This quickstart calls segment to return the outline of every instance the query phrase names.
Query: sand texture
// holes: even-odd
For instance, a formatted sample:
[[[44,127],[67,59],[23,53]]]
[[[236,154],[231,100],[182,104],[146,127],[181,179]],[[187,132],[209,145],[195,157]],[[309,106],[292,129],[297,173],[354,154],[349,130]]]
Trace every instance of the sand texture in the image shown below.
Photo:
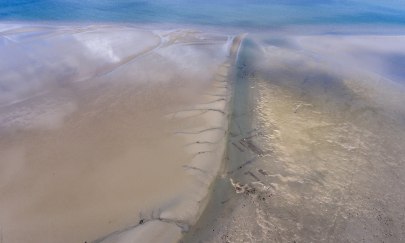
[[[217,180],[212,199],[200,220],[184,238],[184,242],[371,242],[405,242],[405,195],[404,191],[405,179],[405,108],[405,89],[398,65],[403,59],[404,36],[287,36],[271,37],[265,34],[247,35],[240,49],[233,97],[228,145],[228,159],[221,177]]]
[[[174,241],[195,221],[213,179],[220,168],[226,142],[228,90],[227,73],[229,69],[231,37],[186,30],[143,30],[130,27],[108,26],[32,26],[16,25],[2,31],[0,48],[10,59],[0,61],[2,73],[0,101],[0,229],[2,242],[12,243],[25,242],[126,242],[143,237],[154,242]],[[139,233],[123,231],[138,226]]]

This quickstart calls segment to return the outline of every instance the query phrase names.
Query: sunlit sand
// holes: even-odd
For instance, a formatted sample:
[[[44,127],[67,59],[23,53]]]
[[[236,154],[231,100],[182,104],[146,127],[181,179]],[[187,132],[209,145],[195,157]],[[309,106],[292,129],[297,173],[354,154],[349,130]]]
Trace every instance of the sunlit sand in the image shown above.
[[[144,242],[339,242],[400,242],[405,239],[404,216],[405,130],[404,89],[405,38],[402,34],[325,34],[322,28],[312,27],[311,34],[301,34],[287,28],[273,31],[254,30],[246,35],[242,29],[204,28],[200,26],[176,28],[160,26],[112,24],[27,24],[5,23],[0,25],[0,62],[0,243],[41,242],[96,242],[109,243]]]
[[[181,232],[195,222],[203,206],[210,185],[220,168],[225,146],[227,126],[227,106],[230,96],[227,77],[231,55],[232,37],[179,30],[149,31],[126,27],[96,26],[28,28],[22,25],[3,31],[1,49],[9,55],[9,60],[1,59],[2,75],[10,81],[2,84],[6,92],[1,92],[0,125],[0,195],[0,225],[3,242],[81,242],[99,240],[115,243],[124,236],[113,232],[144,226],[130,238],[160,237],[161,242],[179,239]],[[31,47],[30,53],[24,50]]]

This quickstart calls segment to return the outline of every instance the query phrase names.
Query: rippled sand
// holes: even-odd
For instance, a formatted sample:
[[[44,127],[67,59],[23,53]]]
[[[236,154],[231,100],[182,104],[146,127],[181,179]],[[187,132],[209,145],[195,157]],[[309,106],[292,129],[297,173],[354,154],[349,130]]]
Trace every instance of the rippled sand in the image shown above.
[[[238,74],[235,87],[233,110],[228,147],[229,160],[213,194],[214,198],[198,224],[185,238],[185,242],[193,242],[197,239],[203,242],[401,242],[405,240],[405,195],[404,191],[405,161],[405,108],[405,90],[398,66],[403,55],[404,36],[329,36],[321,35],[307,36],[271,37],[264,34],[248,36],[241,48],[238,63]]]
[[[117,242],[123,236],[113,233],[135,228],[130,239],[175,240],[181,236],[181,232],[196,221],[210,185],[221,165],[225,142],[224,137],[227,127],[227,72],[232,38],[224,35],[207,34],[188,30],[170,30],[152,31],[122,26],[40,26],[12,25],[2,31],[0,50],[3,57],[0,61],[1,75],[0,106],[0,229],[2,242],[87,242],[102,239]]]

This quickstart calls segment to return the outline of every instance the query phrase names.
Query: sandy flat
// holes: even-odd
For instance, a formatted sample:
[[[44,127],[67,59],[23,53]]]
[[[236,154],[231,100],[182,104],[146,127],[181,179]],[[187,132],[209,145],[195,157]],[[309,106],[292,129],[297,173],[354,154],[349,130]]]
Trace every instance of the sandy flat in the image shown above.
[[[323,35],[284,37],[274,43],[271,36],[265,33],[260,36],[248,36],[240,48],[233,99],[228,152],[229,159],[225,165],[223,176],[217,180],[214,196],[200,220],[184,238],[184,242],[403,242],[405,238],[405,196],[404,192],[405,158],[404,86],[399,65],[403,59],[404,36],[374,36],[344,35],[328,36]]]
[[[227,71],[221,65],[227,61],[229,51],[225,47],[229,41],[227,36],[207,36],[204,40],[207,45],[201,45],[200,38],[191,38],[195,33],[186,31],[181,37],[172,37],[170,31],[150,31],[104,26],[62,30],[52,26],[50,35],[26,39],[21,39],[19,33],[34,30],[8,29],[6,34],[13,43],[3,43],[1,52],[16,53],[10,63],[0,62],[1,69],[8,71],[3,74],[2,85],[10,88],[0,93],[0,228],[2,242],[87,242],[102,238],[110,234],[144,222],[156,226],[155,232],[166,232],[170,237],[179,238],[182,228],[168,221],[181,221],[184,227],[194,222],[199,209],[199,203],[206,195],[208,188],[220,165],[224,149],[226,124],[226,102],[216,101],[220,95],[227,99],[227,88],[218,88],[215,73]],[[200,146],[186,146],[198,141],[199,134],[208,143]],[[149,221],[154,218],[165,219],[166,223]],[[190,116],[181,116],[182,112],[198,112]],[[208,170],[209,174],[195,175],[200,170]],[[174,40],[176,44],[164,44],[165,40]],[[212,133],[199,131],[214,128]],[[31,48],[32,52],[24,53],[24,48]],[[177,45],[185,40],[188,45]],[[199,42],[193,46],[193,39]]]

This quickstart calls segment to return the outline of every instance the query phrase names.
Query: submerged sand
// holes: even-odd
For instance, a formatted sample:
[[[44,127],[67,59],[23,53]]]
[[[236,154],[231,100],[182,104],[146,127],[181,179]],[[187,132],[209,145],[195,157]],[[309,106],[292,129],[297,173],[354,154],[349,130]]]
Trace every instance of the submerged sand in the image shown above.
[[[405,238],[405,194],[403,189],[405,184],[405,108],[405,88],[398,64],[404,60],[404,36],[330,36],[324,35],[302,36],[269,36],[265,34],[247,36],[240,49],[235,83],[228,146],[228,158],[222,176],[217,180],[212,199],[200,220],[184,238],[185,242],[403,242]]]
[[[86,242],[94,241],[115,242],[138,239],[163,242],[178,240],[182,232],[195,222],[202,208],[210,185],[221,165],[227,128],[227,111],[228,95],[227,76],[230,65],[232,37],[187,30],[171,30],[151,31],[122,26],[78,26],[74,27],[13,25],[2,31],[0,51],[10,56],[10,61],[1,60],[3,90],[0,94],[0,229],[2,242]],[[125,232],[127,236],[114,232]]]

